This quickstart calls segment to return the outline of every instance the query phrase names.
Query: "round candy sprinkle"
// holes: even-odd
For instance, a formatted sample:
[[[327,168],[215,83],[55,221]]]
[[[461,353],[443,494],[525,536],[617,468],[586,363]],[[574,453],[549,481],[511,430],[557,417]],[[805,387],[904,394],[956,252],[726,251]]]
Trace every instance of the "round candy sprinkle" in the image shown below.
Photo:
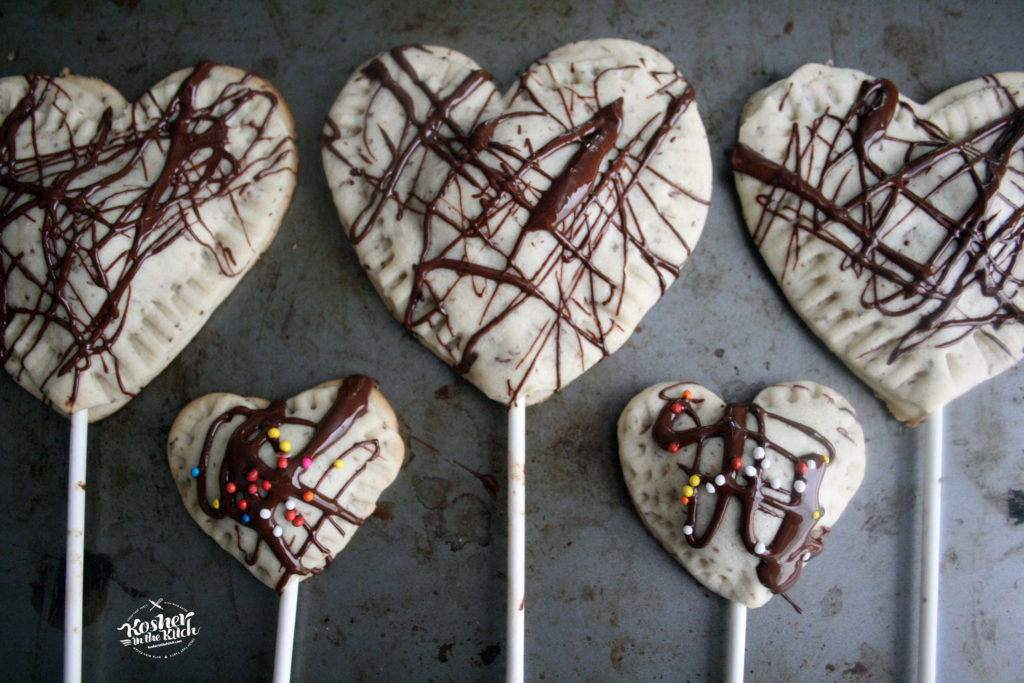
[[[759,540],[755,545],[754,549],[754,553],[758,555],[763,555],[766,551],[766,547],[764,543]]]
[[[806,488],[806,482],[802,480],[796,480],[793,485],[795,491],[799,493],[803,493]]]
[[[259,514],[262,519],[269,519],[271,515],[271,511],[266,508],[264,508],[260,510]]]
[[[771,461],[770,461],[766,458],[761,461],[761,465],[760,465],[762,469],[766,469],[770,468],[771,464]]]
[[[669,452],[674,453],[678,452],[680,447],[678,443],[673,442],[669,444],[667,448]]]
[[[753,458],[756,460],[760,460],[764,458],[766,453],[764,448],[761,446],[756,446],[753,451]]]
[[[680,414],[683,410],[682,404],[678,402],[675,402],[670,405],[670,411],[674,414]]]
[[[714,485],[710,482],[708,482],[705,486],[706,489],[708,493],[715,493],[716,489]]]
[[[198,467],[193,467],[190,471],[191,476],[194,477],[198,477],[200,471]]]
[[[304,523],[304,518],[300,515],[295,518],[292,522],[293,526],[297,527],[301,527]]]
[[[259,478],[259,474],[257,469],[253,468],[247,473],[246,478],[249,482],[254,482]]]
[[[288,464],[287,458],[283,457],[278,457],[277,462],[277,467],[280,469],[285,469]]]
[[[283,529],[280,527],[275,527],[272,532],[275,537],[281,537],[283,533]]]
[[[258,493],[259,489],[258,485],[255,483],[253,483],[248,486],[247,490],[250,496],[251,495],[255,495]]]
[[[690,498],[686,496],[680,496],[680,502],[684,505],[688,505],[690,501]]]
[[[701,479],[699,475],[694,474],[690,476],[689,481],[690,486],[696,487],[700,485]]]
[[[313,491],[307,491],[303,493],[303,500],[307,502],[312,502],[315,496]]]
[[[820,518],[821,514],[820,510],[815,510],[812,514],[812,518],[816,520]]]
[[[804,461],[800,461],[795,466],[795,471],[800,475],[804,475],[808,470],[808,464]]]
[[[236,484],[232,482],[228,482],[225,486],[226,493],[232,494],[236,492],[237,488]]]
[[[770,484],[773,489],[780,490],[782,485],[781,482],[782,481],[778,478],[773,478],[770,483]]]
[[[682,486],[682,495],[688,498],[694,496],[694,488],[688,485]]]
[[[748,477],[756,477],[757,471],[755,467],[751,465],[747,465],[743,470],[744,474]]]
[[[733,470],[737,470],[741,469],[742,465],[742,459],[738,457],[731,459],[731,466]]]
[[[290,509],[286,511],[285,516],[286,520],[291,521],[293,521],[297,515],[296,511],[294,509]]]
[[[807,465],[810,470],[813,470],[817,468],[817,464],[815,460],[807,460]]]
[[[272,439],[277,439],[280,435],[280,430],[276,427],[271,427],[267,432],[267,436]]]
[[[812,559],[811,553],[807,552],[802,557],[802,559],[805,563],[810,561],[810,559]]]
[[[715,486],[723,486],[726,481],[725,475],[720,474],[715,477],[714,482]]]
[[[243,514],[242,517],[242,522],[247,524],[250,520],[250,516],[247,514]]]
[[[302,467],[306,469],[310,468],[312,464],[312,460],[308,457],[304,457],[301,462],[302,463]]]
[[[682,395],[684,399],[688,401],[692,399],[693,395],[692,391],[687,389],[688,390],[684,390],[683,395]]]
[[[822,456],[825,464],[829,464],[830,462],[830,458],[828,455],[824,455]]]
[[[213,499],[215,500],[211,501],[211,506],[215,509],[219,509],[220,503],[219,499]]]
[[[333,463],[333,467],[337,469],[340,469],[344,467],[344,462],[340,459],[336,459]]]
[[[285,502],[285,506],[287,510],[291,510],[295,509],[296,505],[296,504],[293,500],[289,500]]]
[[[269,491],[272,487],[272,483],[268,480],[263,480],[260,485],[261,487],[264,491]]]
[[[241,510],[246,510],[248,506],[248,504],[246,500],[242,499],[237,502],[237,507]]]
[[[278,446],[280,451],[287,453],[291,451],[291,442],[284,440],[286,441],[280,441]]]
[[[684,535],[688,536],[693,534],[694,528],[690,525],[685,525],[683,528]]]

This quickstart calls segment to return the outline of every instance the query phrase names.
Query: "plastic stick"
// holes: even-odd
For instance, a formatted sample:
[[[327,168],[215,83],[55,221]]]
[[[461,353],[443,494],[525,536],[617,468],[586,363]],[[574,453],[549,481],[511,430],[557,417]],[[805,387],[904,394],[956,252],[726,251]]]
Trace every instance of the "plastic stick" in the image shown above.
[[[937,667],[937,638],[939,595],[941,488],[943,449],[943,416],[941,406],[925,420],[925,458],[923,492],[923,519],[920,624],[919,637],[918,682],[923,683],[935,683]]]
[[[510,406],[508,420],[508,521],[509,527],[508,544],[507,631],[508,647],[506,677],[507,683],[520,683],[524,680],[525,568],[525,404],[517,400]]]
[[[67,534],[65,580],[64,640],[64,682],[69,683],[81,682],[82,670],[82,631],[83,627],[82,606],[83,599],[86,478],[88,410],[80,410],[72,413],[69,446],[69,468],[67,506]]]
[[[725,679],[726,683],[742,683],[744,676],[745,646],[747,607],[742,603],[730,601],[728,632],[726,671]]]
[[[299,582],[293,580],[288,582],[280,596],[276,637],[275,656],[273,678],[273,683],[286,683],[290,681],[297,607],[297,602]]]

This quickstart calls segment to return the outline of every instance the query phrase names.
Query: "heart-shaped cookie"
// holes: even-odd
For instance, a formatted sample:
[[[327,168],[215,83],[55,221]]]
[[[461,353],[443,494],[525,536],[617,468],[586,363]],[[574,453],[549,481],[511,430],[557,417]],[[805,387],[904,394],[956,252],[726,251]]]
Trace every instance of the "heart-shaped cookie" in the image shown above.
[[[225,394],[211,394],[195,400],[181,411],[170,431],[168,446],[170,468],[188,511],[201,528],[265,584],[281,592],[290,581],[300,581],[323,570],[344,547],[375,508],[379,495],[396,477],[405,453],[394,413],[371,379],[354,375],[343,381],[329,381],[283,402]]]
[[[1020,258],[1024,235],[1024,110],[1024,73],[990,76],[958,86],[921,105],[901,97],[892,83],[854,70],[808,65],[754,96],[745,108],[733,161],[738,191],[749,228],[765,260],[794,308],[820,338],[904,420],[915,422],[977,384],[1009,368],[1024,355],[1024,261]]]
[[[496,401],[539,403],[619,347],[677,276],[702,231],[711,193],[711,167],[708,145],[690,85],[664,56],[648,47],[621,40],[600,40],[567,45],[536,61],[504,97],[484,71],[468,57],[443,47],[404,47],[376,57],[357,70],[330,111],[323,139],[325,171],[342,221],[363,266],[393,314],[429,348]]]
[[[135,103],[128,103],[114,88],[98,80],[74,76],[33,76],[0,78],[0,357],[16,382],[63,413],[88,408],[90,421],[107,416],[125,404],[179,353],[272,241],[294,188],[297,157],[291,116],[282,98],[266,81],[234,68],[206,63],[168,76]]]
[[[804,565],[823,550],[823,538],[833,526],[862,481],[865,465],[864,438],[853,408],[836,392],[811,382],[780,383],[762,390],[751,404],[728,404],[700,385],[679,382],[654,385],[637,395],[624,409],[618,424],[620,458],[627,487],[643,523],[660,544],[704,586],[728,599],[758,608],[774,594],[787,592],[797,580]]]

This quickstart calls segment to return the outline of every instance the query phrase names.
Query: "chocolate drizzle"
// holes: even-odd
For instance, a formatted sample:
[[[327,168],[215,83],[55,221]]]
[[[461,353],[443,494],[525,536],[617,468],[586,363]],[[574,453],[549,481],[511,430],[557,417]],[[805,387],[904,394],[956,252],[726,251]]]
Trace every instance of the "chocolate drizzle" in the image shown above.
[[[810,427],[769,412],[756,404],[730,404],[725,407],[722,417],[712,424],[702,424],[697,409],[703,398],[684,399],[671,396],[672,386],[658,394],[665,402],[651,431],[654,441],[667,450],[694,447],[691,465],[678,464],[688,477],[695,474],[710,483],[719,472],[724,480],[715,481],[713,494],[698,487],[685,505],[686,524],[692,529],[685,537],[690,547],[701,548],[707,546],[719,529],[728,506],[734,502],[741,507],[741,537],[747,550],[761,559],[755,571],[762,584],[774,593],[783,593],[796,583],[804,563],[821,552],[826,529],[816,529],[818,520],[824,513],[819,500],[820,485],[830,463],[835,462],[835,450],[830,441]],[[776,462],[783,458],[794,466],[794,481],[804,481],[805,490],[773,489],[764,480],[763,460],[750,461],[748,443],[761,447]],[[767,437],[772,424],[801,432],[821,447],[813,452],[795,454]],[[757,538],[755,520],[758,514],[779,518],[779,524],[772,539]],[[710,440],[720,440],[723,448],[720,463],[705,462],[704,449]],[[745,465],[754,462],[755,473],[752,477],[732,464],[735,459],[745,460]],[[706,497],[711,497],[714,507],[710,517],[700,513]],[[754,552],[758,542],[764,543],[764,553]],[[677,418],[690,426],[675,428]],[[698,524],[704,519],[709,519],[703,529]]]
[[[362,376],[353,376],[344,380],[333,403],[319,422],[287,415],[284,401],[274,401],[265,409],[237,406],[216,417],[207,431],[198,467],[197,490],[198,505],[212,519],[230,518],[238,524],[254,530],[259,538],[247,561],[252,564],[256,563],[261,545],[266,545],[282,565],[284,572],[276,587],[281,592],[291,576],[320,573],[332,560],[329,551],[316,539],[319,530],[329,524],[341,535],[345,534],[341,521],[360,526],[365,520],[338,504],[337,499],[365,470],[369,462],[380,456],[380,447],[376,439],[356,442],[343,453],[332,457],[348,464],[343,484],[330,494],[320,490],[328,476],[339,471],[329,463],[315,483],[308,483],[309,472],[318,468],[317,461],[347,434],[353,423],[366,413],[371,390],[377,386],[375,380]],[[307,538],[295,547],[290,533],[274,536],[274,528],[281,526],[285,503],[290,500],[313,509],[320,514],[317,519],[302,521]],[[268,430],[284,425],[298,426],[313,430],[308,442],[298,453],[291,453],[284,468],[278,467],[276,461],[281,439],[269,437]],[[219,431],[240,417],[241,421],[234,425],[221,459],[211,450]],[[304,564],[303,558],[312,547],[324,554],[324,565]],[[217,506],[207,497],[208,477],[215,477],[218,494]],[[256,494],[248,493],[248,487],[255,482],[269,482],[269,488],[259,487]],[[305,457],[313,461],[309,468],[301,466]],[[267,509],[271,514],[265,519],[258,513]],[[239,508],[238,501],[245,501],[245,510]],[[302,497],[308,492],[312,494],[310,501]],[[257,477],[249,479],[254,470]],[[235,492],[229,493],[229,484]]]
[[[520,356],[511,359],[519,373],[506,386],[510,403],[519,394],[542,354],[554,350],[556,387],[562,388],[563,349],[596,350],[602,358],[610,353],[606,335],[619,324],[602,309],[618,314],[624,302],[627,258],[636,254],[664,293],[691,248],[656,205],[653,191],[642,177],[704,205],[708,203],[649,167],[649,163],[693,100],[695,93],[677,72],[658,74],[663,84],[657,95],[669,94],[667,109],[642,124],[634,136],[623,139],[623,100],[599,103],[596,75],[592,93],[581,87],[570,90],[574,105],[588,112],[586,120],[574,121],[570,105],[558,113],[541,106],[527,73],[509,99],[511,111],[463,127],[453,112],[492,80],[486,72],[474,70],[444,96],[425,84],[407,57],[425,47],[400,47],[364,66],[362,75],[373,82],[371,101],[390,95],[403,111],[406,121],[397,139],[384,133],[391,157],[377,176],[362,168],[368,159],[347,159],[341,148],[342,131],[338,122],[327,119],[323,148],[350,168],[373,192],[349,229],[354,245],[368,238],[385,210],[401,218],[408,213],[422,215],[422,247],[405,310],[396,313],[405,327],[422,335],[438,335],[449,363],[460,373],[467,373],[476,360],[481,341],[519,309],[539,303],[549,314]],[[486,307],[475,330],[445,342],[438,331],[448,329],[446,305],[458,285],[467,281]],[[680,262],[669,262],[655,253],[636,217],[638,202],[652,207],[683,248]],[[511,144],[503,140],[525,120],[556,129],[550,139]],[[444,161],[443,182],[430,196],[417,196],[426,158]],[[593,258],[601,243],[615,240],[621,273],[603,271]],[[566,149],[574,150],[563,167],[552,175],[542,168],[546,160]],[[551,245],[539,264],[516,260],[522,250]],[[416,101],[426,97],[429,110],[417,114]],[[369,107],[363,123],[364,138],[372,126]],[[518,231],[513,240],[499,234],[509,226]],[[414,84],[413,92],[402,87],[403,78]]]
[[[756,199],[762,211],[751,231],[760,245],[777,223],[792,223],[795,231],[813,235],[843,253],[842,270],[852,269],[864,282],[860,303],[889,317],[912,316],[909,327],[896,341],[887,359],[890,363],[922,346],[947,347],[969,335],[1009,323],[1024,323],[1018,293],[1024,282],[1019,261],[1024,245],[1024,208],[1018,203],[1024,165],[1019,158],[1024,148],[1024,111],[1006,88],[991,76],[987,78],[994,96],[1011,103],[1011,112],[960,140],[950,140],[938,125],[915,115],[888,80],[865,81],[850,111],[839,115],[827,111],[806,127],[793,126],[784,161],[776,163],[740,143],[732,154],[733,169],[771,186]],[[870,155],[884,144],[887,151],[904,148],[902,169],[884,169]],[[935,245],[925,260],[911,259],[891,235]],[[913,139],[900,139],[890,129],[901,110],[913,124]],[[950,214],[944,192],[968,198],[961,212]],[[800,260],[796,234],[789,243],[783,271]],[[967,314],[957,304],[968,296],[982,299],[981,310]]]
[[[127,397],[134,392],[123,380],[114,347],[124,329],[134,279],[147,261],[181,239],[191,240],[203,246],[225,277],[240,274],[232,250],[218,242],[200,213],[207,202],[228,197],[233,206],[256,181],[280,172],[292,173],[295,140],[286,137],[264,151],[268,124],[279,104],[274,92],[249,85],[250,74],[228,84],[207,103],[210,94],[197,95],[216,65],[205,61],[192,70],[162,111],[152,94],[130,106],[123,114],[106,107],[90,136],[68,116],[53,132],[48,109],[71,110],[74,105],[61,79],[45,76],[26,77],[28,89],[0,126],[0,360],[6,362],[15,354],[23,359],[36,351],[55,327],[67,338],[52,372],[37,380],[40,392],[56,377],[73,374],[72,390],[65,408],[75,404],[81,376],[95,363],[115,375],[119,389]],[[7,238],[16,220],[38,222],[40,266],[35,268],[17,248],[18,238]],[[248,123],[249,147],[240,155],[228,151],[230,122],[248,108],[262,113]],[[39,293],[14,301],[7,288],[14,279],[30,282]],[[153,149],[167,157],[161,167],[153,163]],[[136,185],[130,181],[133,175],[145,178]]]

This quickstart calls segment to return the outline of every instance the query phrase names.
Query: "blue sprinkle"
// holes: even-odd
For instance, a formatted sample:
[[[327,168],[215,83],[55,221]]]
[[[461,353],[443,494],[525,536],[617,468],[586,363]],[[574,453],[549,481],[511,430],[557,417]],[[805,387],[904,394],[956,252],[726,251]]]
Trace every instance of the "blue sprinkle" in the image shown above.
[[[248,514],[244,514],[243,513],[242,518],[243,523],[247,523],[250,521],[250,517]]]
[[[198,477],[200,471],[198,467],[193,467],[190,472],[192,477]]]

